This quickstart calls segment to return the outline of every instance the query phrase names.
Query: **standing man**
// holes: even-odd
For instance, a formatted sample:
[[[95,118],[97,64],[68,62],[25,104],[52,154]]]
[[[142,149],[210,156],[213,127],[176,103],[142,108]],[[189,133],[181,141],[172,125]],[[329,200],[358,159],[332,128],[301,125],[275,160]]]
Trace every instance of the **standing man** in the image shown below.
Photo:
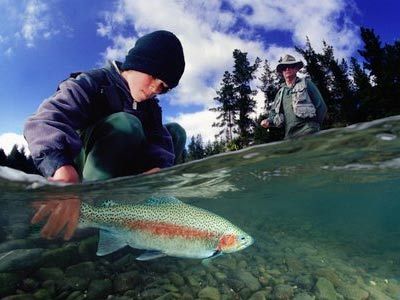
[[[155,96],[167,92],[177,86],[184,71],[185,63],[182,45],[178,38],[171,32],[160,30],[141,37],[129,51],[123,63],[113,61],[105,68],[71,74],[70,78],[60,83],[55,94],[43,102],[36,114],[28,119],[25,126],[24,133],[35,164],[40,172],[50,180],[72,183],[77,183],[81,180],[100,180],[142,173],[151,173],[163,168],[172,166],[184,149],[186,138],[186,134],[183,128],[177,124],[168,124],[163,127],[161,109]]]
[[[261,121],[261,125],[265,128],[272,127],[280,127],[284,126],[285,130],[285,139],[298,137],[318,132],[325,117],[327,109],[324,101],[318,89],[310,79],[297,77],[297,73],[303,66],[303,62],[288,54],[280,59],[276,68],[277,73],[282,74],[285,81],[277,93],[270,110],[268,118]]]

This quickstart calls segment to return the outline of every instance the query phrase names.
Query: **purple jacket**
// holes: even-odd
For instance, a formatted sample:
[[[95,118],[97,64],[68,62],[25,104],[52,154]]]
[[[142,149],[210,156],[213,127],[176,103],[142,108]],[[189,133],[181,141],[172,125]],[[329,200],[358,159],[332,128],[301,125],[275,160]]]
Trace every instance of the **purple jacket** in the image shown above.
[[[148,168],[157,167],[162,168],[172,166],[175,158],[171,136],[161,122],[161,109],[155,98],[140,103],[137,109],[133,109],[133,101],[126,82],[111,63],[107,67],[86,72],[71,74],[70,78],[60,83],[56,92],[41,104],[36,114],[30,117],[25,124],[24,132],[34,163],[42,174],[47,177],[52,176],[57,169],[64,165],[74,165],[74,159],[79,153],[82,147],[82,142],[76,130],[83,129],[116,112],[125,112],[135,115],[141,122],[148,142],[146,152],[152,163]],[[116,61],[117,66],[121,64]]]

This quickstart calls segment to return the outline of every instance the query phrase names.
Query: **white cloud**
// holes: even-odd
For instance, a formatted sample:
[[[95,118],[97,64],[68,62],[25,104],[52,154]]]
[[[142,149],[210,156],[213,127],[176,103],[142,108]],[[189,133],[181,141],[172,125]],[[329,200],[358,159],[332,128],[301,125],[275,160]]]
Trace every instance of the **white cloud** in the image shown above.
[[[15,48],[22,43],[27,47],[32,48],[41,40],[48,40],[63,32],[67,37],[70,36],[71,30],[72,29],[64,25],[60,13],[55,6],[56,2],[52,1],[36,0],[23,0],[19,1],[1,0],[0,3],[0,10],[2,10],[2,25],[0,29],[0,44],[3,44],[5,48]]]
[[[16,144],[18,148],[18,149],[24,151],[25,155],[29,155],[30,154],[27,143],[23,136],[18,134],[12,133],[5,133],[0,135],[0,149],[3,149],[6,155],[9,155],[12,149]]]
[[[35,41],[39,38],[43,38],[48,39],[59,32],[51,27],[51,17],[48,5],[42,1],[36,0],[29,0],[26,5],[24,14],[22,15],[23,20],[22,27],[20,32],[25,41],[28,47],[32,47],[35,45]]]
[[[248,53],[249,61],[253,62],[256,56],[269,60],[272,69],[281,55],[289,53],[299,56],[293,48],[265,41],[261,35],[270,33],[290,35],[293,45],[303,46],[307,35],[310,39],[313,47],[319,52],[323,40],[334,46],[336,57],[349,57],[357,46],[357,29],[350,21],[346,14],[349,4],[343,0],[327,0],[317,2],[313,0],[289,0],[284,2],[276,0],[233,0],[229,1],[215,0],[192,1],[186,0],[170,0],[167,6],[163,0],[119,0],[114,11],[104,13],[104,21],[98,24],[98,34],[112,40],[112,46],[108,47],[103,54],[105,59],[123,59],[126,53],[134,44],[137,37],[155,30],[164,29],[174,32],[182,42],[185,51],[186,69],[179,85],[169,99],[171,105],[180,106],[198,105],[201,111],[193,114],[182,114],[171,118],[184,126],[188,132],[188,137],[201,132],[205,140],[213,137],[216,130],[210,126],[215,120],[208,108],[214,105],[213,101],[224,71],[232,69],[233,63],[232,53],[235,48]],[[260,93],[256,98],[260,108],[263,101]]]
[[[203,142],[212,141],[214,140],[215,135],[219,132],[219,128],[213,127],[211,126],[213,122],[215,122],[217,114],[207,110],[196,112],[194,113],[180,114],[176,117],[171,117],[167,118],[167,122],[175,122],[180,124],[184,128],[185,128],[188,139],[192,136],[195,136],[200,133],[203,139]]]
[[[10,47],[8,48],[4,51],[5,56],[10,57],[14,54],[13,48]]]

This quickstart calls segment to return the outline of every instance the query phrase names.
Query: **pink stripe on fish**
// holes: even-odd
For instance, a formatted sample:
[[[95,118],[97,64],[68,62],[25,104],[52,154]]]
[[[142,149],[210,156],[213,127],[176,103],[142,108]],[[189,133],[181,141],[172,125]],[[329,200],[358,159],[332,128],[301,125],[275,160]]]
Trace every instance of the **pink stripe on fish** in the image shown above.
[[[162,235],[170,237],[181,237],[191,239],[208,239],[217,238],[219,234],[204,230],[195,229],[185,226],[177,225],[165,222],[147,221],[126,221],[124,225],[133,230],[143,230],[155,235]]]

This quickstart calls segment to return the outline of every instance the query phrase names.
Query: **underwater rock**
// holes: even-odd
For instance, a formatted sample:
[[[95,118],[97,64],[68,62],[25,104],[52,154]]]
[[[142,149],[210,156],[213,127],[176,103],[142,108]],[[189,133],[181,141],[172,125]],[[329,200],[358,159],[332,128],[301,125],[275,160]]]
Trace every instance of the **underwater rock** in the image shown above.
[[[255,293],[248,299],[251,300],[263,300],[267,299],[267,296],[265,292],[263,291],[259,291]]]
[[[245,284],[239,279],[231,278],[227,278],[225,282],[225,283],[229,285],[229,287],[235,291],[236,292],[238,292],[245,287]]]
[[[339,286],[342,282],[341,278],[339,277],[335,271],[329,268],[320,268],[315,271],[315,275],[318,277],[322,277],[328,280],[335,286]]]
[[[219,271],[216,272],[213,274],[216,280],[220,282],[224,282],[227,278],[227,275],[225,273],[221,272],[217,272]]]
[[[23,239],[18,239],[16,240],[11,240],[4,242],[0,244],[0,253],[5,252],[6,252],[17,249],[26,249],[33,248],[31,242],[27,240]]]
[[[81,292],[79,291],[75,291],[71,293],[66,299],[67,300],[81,300],[85,299],[85,295]]]
[[[365,300],[369,298],[369,293],[356,285],[345,284],[340,286],[337,289],[338,292],[346,298],[344,299],[353,300]]]
[[[292,299],[295,300],[314,300],[315,298],[315,296],[312,296],[306,293],[301,293],[297,295]]]
[[[252,295],[253,291],[251,291],[248,287],[244,287],[244,288],[240,290],[239,294],[242,299],[247,299]]]
[[[34,295],[33,295],[35,299],[51,300],[53,299],[53,295],[47,290],[42,288],[35,292]]]
[[[64,278],[64,272],[59,268],[54,268],[56,267],[52,268],[41,268],[35,273],[35,277],[43,281],[50,280],[59,280]]]
[[[143,299],[147,299],[152,300],[157,298],[163,296],[165,292],[163,289],[159,288],[152,288],[150,289],[145,289],[140,295],[142,296],[139,298]]]
[[[108,295],[112,292],[112,283],[110,279],[95,279],[90,282],[90,283],[88,287],[87,293],[86,295],[88,300],[106,299]]]
[[[113,283],[113,290],[118,293],[122,293],[129,290],[134,289],[139,285],[142,283],[143,279],[141,275],[140,275],[138,271],[130,271],[132,272],[127,272],[119,274],[114,278]]]
[[[175,272],[171,272],[170,274],[169,272],[168,278],[173,285],[180,287],[184,285],[185,284],[184,279],[184,278],[177,273]]]
[[[0,253],[0,272],[16,271],[20,270],[24,270],[38,266],[41,262],[42,254],[45,250],[40,248],[34,249],[20,249],[12,250],[8,252],[4,253]]]
[[[2,298],[2,300],[29,300],[36,299],[32,296],[34,295],[28,294],[15,294],[17,295],[12,295]]]
[[[200,287],[201,285],[201,279],[199,277],[191,275],[190,275],[186,277],[186,279],[188,283],[191,287]]]
[[[138,262],[134,256],[130,253],[128,253],[117,260],[113,262],[111,267],[115,270],[120,271],[131,271],[135,269],[137,269],[137,262]]]
[[[155,298],[155,300],[170,300],[181,299],[181,298],[180,294],[171,292],[169,292],[159,297]]]
[[[237,267],[237,263],[235,259],[231,256],[221,256],[223,257],[218,257],[218,259],[213,262],[214,265],[219,267],[220,268],[224,269],[225,268],[232,270],[236,269]]]
[[[46,289],[52,294],[54,295],[56,291],[56,282],[53,280],[47,280],[42,283],[42,287]]]
[[[317,299],[325,300],[338,299],[338,296],[335,289],[333,284],[327,279],[323,277],[318,278],[318,279],[314,289],[315,289],[315,293],[317,297]]]
[[[25,278],[22,282],[21,287],[20,285],[21,290],[26,291],[24,292],[30,293],[37,289],[39,285],[39,282],[32,278]]]
[[[200,299],[215,300],[219,300],[221,299],[221,295],[218,289],[214,287],[207,286],[199,291],[198,296]]]
[[[98,236],[96,235],[85,239],[80,242],[78,248],[78,252],[82,260],[89,260],[95,257],[96,257],[97,246],[98,242]]]
[[[296,285],[297,285],[302,288],[306,290],[311,290],[314,285],[314,284],[312,276],[307,274],[308,275],[301,275],[297,277],[296,277],[295,281]]]
[[[301,272],[304,268],[304,266],[299,257],[292,255],[285,257],[285,262],[287,269],[291,272],[297,273]]]
[[[66,290],[81,291],[83,291],[87,289],[89,282],[89,278],[77,277],[67,277],[59,284],[62,284],[62,288]]]
[[[14,292],[20,279],[19,279],[18,275],[11,273],[0,273],[0,297],[2,297],[6,295],[8,295]]]
[[[83,262],[78,264],[67,267],[65,271],[65,276],[70,277],[81,277],[93,279],[94,278],[98,278],[98,274],[96,272],[96,267],[94,262]]]
[[[242,270],[239,270],[236,275],[237,279],[241,280],[244,284],[247,287],[252,291],[254,292],[259,290],[261,287],[261,285],[257,278],[253,276],[250,272]]]
[[[364,286],[364,289],[369,292],[370,296],[371,299],[376,300],[389,300],[393,299],[384,293],[384,292],[377,288],[372,286]]]
[[[294,289],[292,286],[288,285],[277,285],[273,290],[273,298],[276,299],[283,300],[292,299],[294,294]]]
[[[79,261],[78,247],[73,244],[67,244],[61,248],[51,249],[43,253],[43,262],[42,267],[66,267],[78,263]]]

